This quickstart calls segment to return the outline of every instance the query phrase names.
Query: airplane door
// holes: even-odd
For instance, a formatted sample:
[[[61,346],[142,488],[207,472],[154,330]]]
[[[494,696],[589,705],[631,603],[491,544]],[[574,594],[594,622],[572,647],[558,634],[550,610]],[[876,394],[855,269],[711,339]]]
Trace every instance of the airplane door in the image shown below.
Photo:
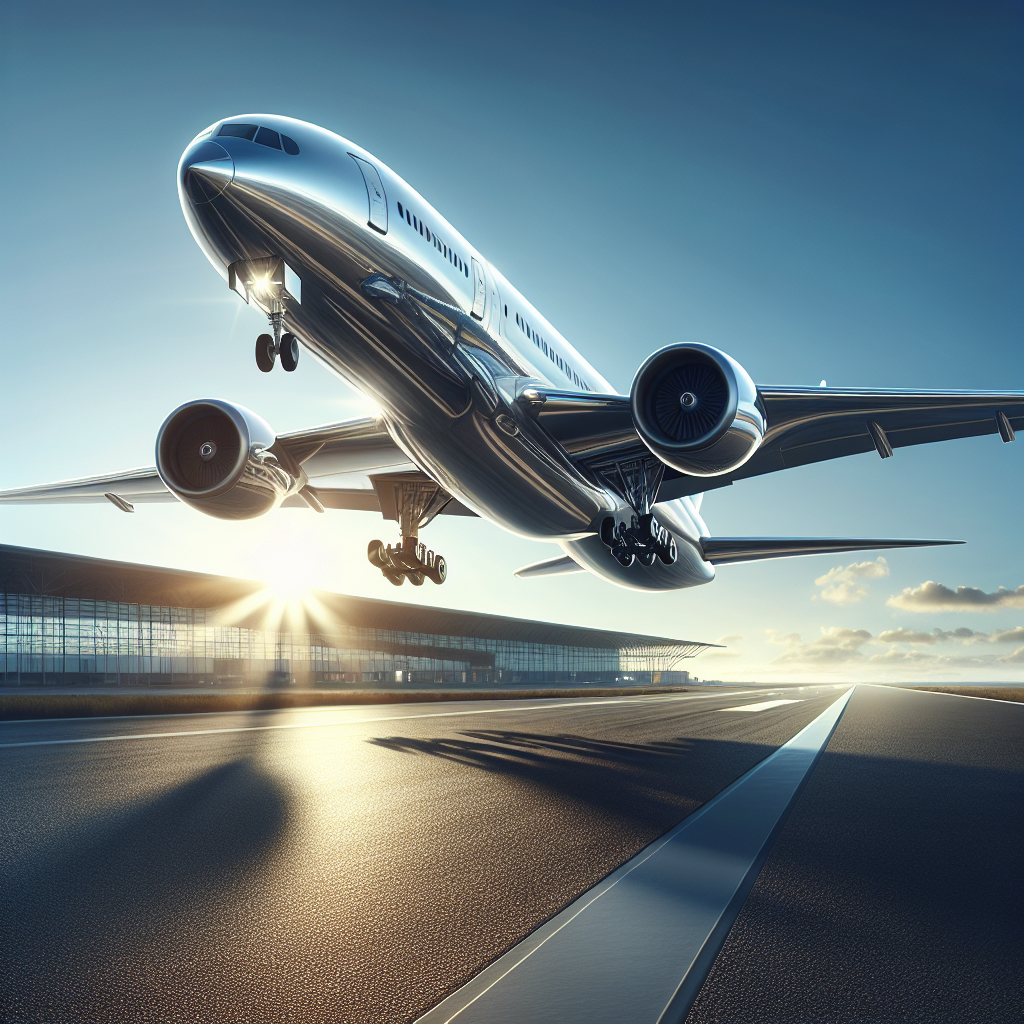
[[[386,197],[380,177],[376,168],[371,164],[353,154],[349,154],[357,164],[362,174],[368,195],[369,205],[369,225],[375,228],[383,234],[387,234],[388,226],[388,215]]]
[[[482,320],[486,310],[487,294],[487,286],[483,268],[476,258],[471,258],[474,287],[472,314],[477,320]]]

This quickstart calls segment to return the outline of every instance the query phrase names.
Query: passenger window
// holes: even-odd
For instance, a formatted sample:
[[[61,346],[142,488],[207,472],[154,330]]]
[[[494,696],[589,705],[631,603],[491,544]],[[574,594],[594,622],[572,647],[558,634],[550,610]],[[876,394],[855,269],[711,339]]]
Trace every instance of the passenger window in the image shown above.
[[[270,148],[281,149],[280,136],[276,131],[263,127],[259,127],[254,140],[257,144],[263,145]]]
[[[298,145],[289,137],[282,134],[281,139],[284,151],[290,155],[298,155],[300,151]]]
[[[232,123],[230,124],[224,124],[218,132],[218,136],[234,137],[241,138],[252,141],[258,129],[258,125]]]

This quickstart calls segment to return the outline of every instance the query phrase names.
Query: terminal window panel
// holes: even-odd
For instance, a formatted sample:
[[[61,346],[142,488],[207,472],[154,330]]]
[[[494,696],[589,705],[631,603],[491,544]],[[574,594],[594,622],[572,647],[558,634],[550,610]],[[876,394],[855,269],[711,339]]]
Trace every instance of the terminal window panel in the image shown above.
[[[314,676],[386,677],[395,673],[482,674],[503,680],[539,681],[544,677],[569,679],[626,672],[655,672],[669,669],[693,650],[681,645],[637,645],[621,648],[596,648],[344,626],[330,634],[292,634],[218,622],[208,610],[50,596],[0,593],[0,669],[7,679],[62,674],[89,677],[157,676],[229,681],[285,671]]]

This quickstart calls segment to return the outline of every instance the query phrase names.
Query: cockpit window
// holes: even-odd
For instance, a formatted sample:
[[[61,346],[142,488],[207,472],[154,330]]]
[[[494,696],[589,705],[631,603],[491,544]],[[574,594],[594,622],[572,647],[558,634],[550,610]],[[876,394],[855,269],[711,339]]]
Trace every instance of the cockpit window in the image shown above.
[[[224,123],[217,134],[223,136],[242,138],[278,150],[282,149],[290,155],[298,155],[300,151],[298,146],[293,139],[267,127],[249,124],[233,123]]]
[[[218,133],[219,136],[237,137],[252,141],[257,132],[258,125],[233,123],[223,124]]]
[[[280,137],[278,132],[261,126],[258,130],[255,137],[255,143],[277,149],[281,149]]]

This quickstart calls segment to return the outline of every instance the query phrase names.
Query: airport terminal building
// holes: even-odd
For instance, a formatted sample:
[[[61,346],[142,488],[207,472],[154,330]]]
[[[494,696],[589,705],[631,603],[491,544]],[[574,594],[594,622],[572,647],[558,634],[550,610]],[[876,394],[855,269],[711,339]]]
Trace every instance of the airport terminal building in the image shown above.
[[[689,676],[679,665],[709,644],[428,607],[317,591],[289,601],[279,597],[258,582],[10,546],[0,545],[0,680],[5,686],[122,685],[223,686],[460,685],[684,683]]]

